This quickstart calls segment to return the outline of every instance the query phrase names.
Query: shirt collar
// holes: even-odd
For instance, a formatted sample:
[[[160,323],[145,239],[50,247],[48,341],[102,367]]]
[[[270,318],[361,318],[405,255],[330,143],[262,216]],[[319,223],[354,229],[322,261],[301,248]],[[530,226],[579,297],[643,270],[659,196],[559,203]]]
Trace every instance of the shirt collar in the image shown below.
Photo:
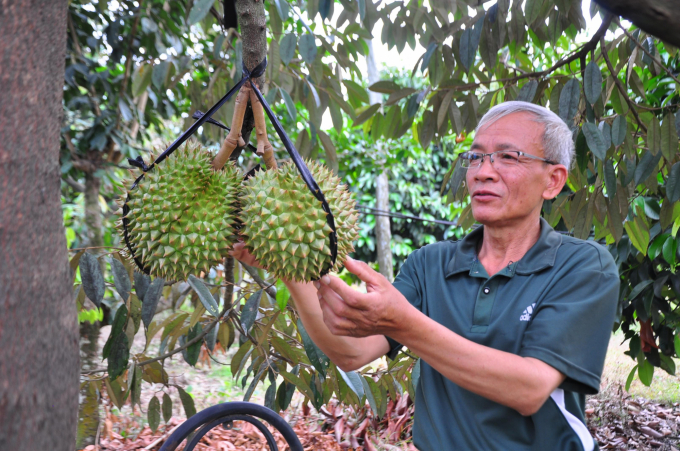
[[[539,238],[536,242],[515,266],[515,273],[526,275],[534,273],[553,266],[555,262],[557,251],[561,245],[562,239],[561,235],[553,230],[553,229],[541,216],[540,221],[541,230]],[[480,226],[462,239],[458,244],[457,249],[453,257],[448,263],[446,271],[446,277],[463,272],[469,272],[477,260],[477,245],[479,241],[483,236],[483,230],[484,226]]]

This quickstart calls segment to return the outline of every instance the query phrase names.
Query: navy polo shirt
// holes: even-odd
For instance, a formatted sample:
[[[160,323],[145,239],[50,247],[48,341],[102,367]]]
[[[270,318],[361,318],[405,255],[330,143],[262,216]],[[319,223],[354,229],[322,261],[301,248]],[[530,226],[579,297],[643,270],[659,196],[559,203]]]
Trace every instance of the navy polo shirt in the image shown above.
[[[553,230],[542,218],[540,238],[520,261],[512,263],[490,278],[477,258],[477,246],[483,235],[483,226],[477,229],[458,242],[447,241],[425,246],[409,255],[393,285],[421,312],[456,333],[476,343],[522,356],[539,359],[566,375],[566,380],[552,394],[536,414],[525,417],[514,410],[459,387],[422,360],[416,396],[413,438],[415,446],[422,450],[497,450],[588,451],[597,448],[584,423],[585,395],[597,393],[618,301],[619,277],[615,263],[608,251],[596,243],[561,235]],[[388,338],[394,356],[401,345]]]

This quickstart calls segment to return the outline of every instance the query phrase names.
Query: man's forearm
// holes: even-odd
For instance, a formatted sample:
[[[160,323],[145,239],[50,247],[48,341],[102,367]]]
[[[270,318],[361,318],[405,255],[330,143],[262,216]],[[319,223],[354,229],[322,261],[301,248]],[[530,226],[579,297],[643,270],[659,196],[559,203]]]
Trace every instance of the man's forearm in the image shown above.
[[[445,377],[465,389],[506,406],[510,407],[525,415],[533,414],[540,407],[550,394],[564,380],[564,376],[552,367],[536,359],[523,357],[481,345],[466,339],[421,313],[413,307],[405,314],[402,326],[390,336],[409,348]]]
[[[323,314],[318,300],[316,288],[310,283],[285,282],[287,287],[295,303],[295,306],[307,332],[317,346],[340,368],[347,371],[356,369],[380,357],[388,352],[389,346],[384,336],[380,335],[359,338],[333,335],[323,321]]]

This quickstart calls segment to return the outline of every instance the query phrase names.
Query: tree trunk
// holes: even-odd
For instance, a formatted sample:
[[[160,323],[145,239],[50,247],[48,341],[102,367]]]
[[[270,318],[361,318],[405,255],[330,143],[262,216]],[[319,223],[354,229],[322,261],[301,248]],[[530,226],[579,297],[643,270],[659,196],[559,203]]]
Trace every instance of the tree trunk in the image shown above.
[[[77,417],[79,364],[77,315],[73,298],[60,201],[59,138],[62,115],[62,97],[66,35],[67,1],[10,0],[3,2],[0,11],[0,80],[4,90],[0,98],[0,260],[0,450],[73,451]]]
[[[376,215],[376,225],[375,229],[376,239],[376,246],[379,269],[380,273],[390,281],[393,281],[393,265],[391,247],[391,239],[390,218],[386,216],[380,216]],[[385,211],[389,211],[389,183],[387,173],[384,169],[378,175],[376,182],[376,208]],[[380,80],[375,59],[375,54],[373,49],[372,40],[366,40],[369,51],[366,61],[369,84],[375,83]],[[370,104],[381,103],[381,94],[369,91]],[[377,152],[382,152],[382,143],[376,142]]]
[[[613,13],[631,21],[635,25],[658,38],[663,40],[677,47],[680,47],[680,15],[677,14],[680,9],[680,0],[595,0],[600,6]]]
[[[267,54],[266,25],[265,7],[264,1],[256,0],[236,0],[236,9],[242,42],[243,61],[248,70],[252,70],[263,61]],[[244,140],[247,144],[254,126],[254,119],[250,103],[246,111],[242,128],[241,133]],[[264,85],[264,75],[255,80],[260,90]],[[232,154],[231,159],[238,159],[241,152],[242,148],[238,148]]]
[[[77,437],[76,444],[78,449],[83,448],[88,445],[94,444],[99,423],[99,412],[96,391],[92,390],[89,383],[83,383],[80,388]],[[103,246],[102,229],[102,215],[99,200],[101,182],[100,178],[91,173],[86,173],[84,195],[85,219],[88,247],[98,247]],[[98,343],[101,325],[99,321],[92,323],[86,321],[80,324],[80,346],[81,370],[90,370],[96,368],[98,364]]]

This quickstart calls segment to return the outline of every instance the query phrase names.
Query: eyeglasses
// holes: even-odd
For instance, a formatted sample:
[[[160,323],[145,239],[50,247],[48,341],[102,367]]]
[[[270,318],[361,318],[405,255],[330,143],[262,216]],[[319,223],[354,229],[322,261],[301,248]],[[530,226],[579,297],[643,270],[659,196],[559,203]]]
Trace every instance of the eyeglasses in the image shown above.
[[[490,157],[491,164],[496,168],[508,168],[517,166],[522,157],[542,161],[548,164],[554,165],[559,163],[543,158],[539,157],[520,151],[512,151],[502,150],[490,153],[472,152],[464,152],[460,154],[461,162],[461,166],[464,168],[471,168],[475,169],[481,167],[486,156]]]

